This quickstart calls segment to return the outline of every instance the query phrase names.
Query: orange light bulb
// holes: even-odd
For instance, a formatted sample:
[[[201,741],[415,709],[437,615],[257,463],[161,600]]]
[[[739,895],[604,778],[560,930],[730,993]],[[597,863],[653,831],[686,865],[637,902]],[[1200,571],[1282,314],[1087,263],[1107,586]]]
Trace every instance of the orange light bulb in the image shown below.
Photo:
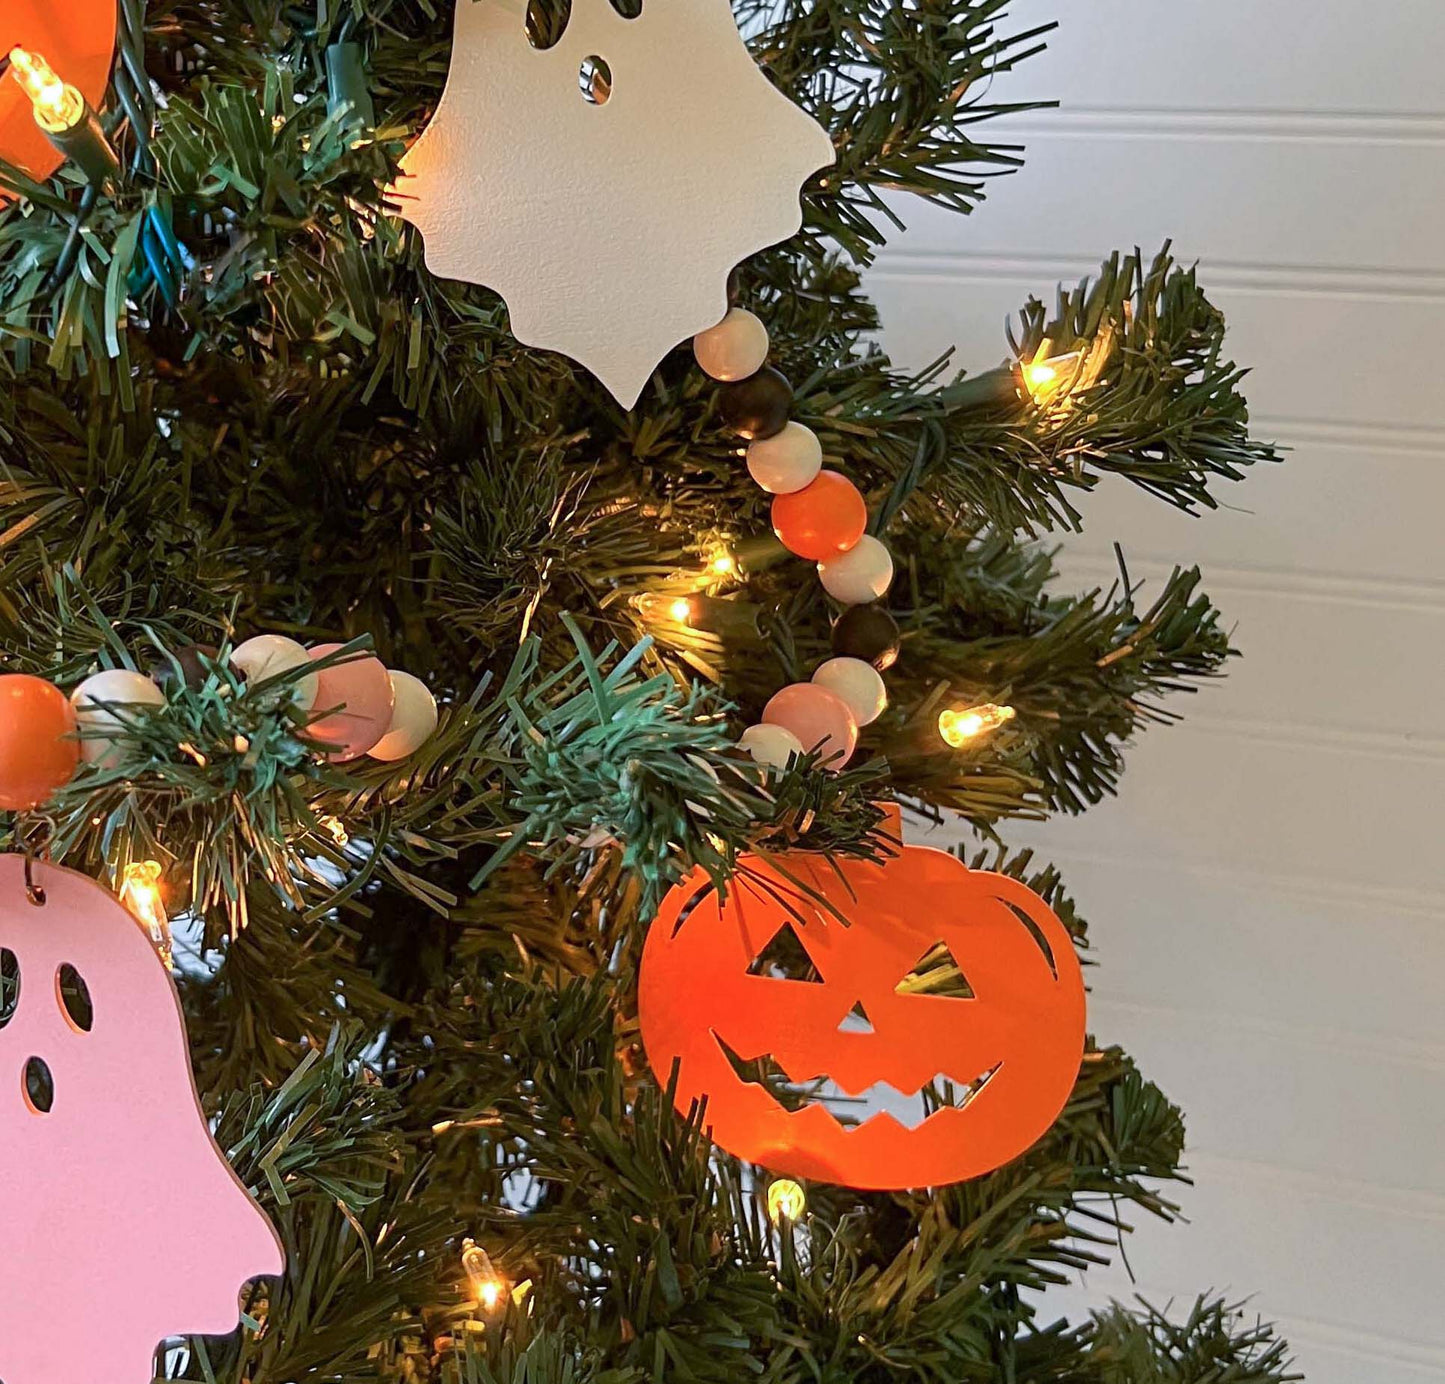
[[[960,748],[986,734],[998,729],[1015,718],[1017,714],[1014,708],[991,703],[961,711],[945,710],[939,715],[939,730],[942,737],[951,747]]]
[[[85,102],[80,92],[62,80],[41,55],[17,46],[10,51],[10,71],[25,91],[31,102],[35,120],[42,129],[53,134],[63,133],[77,126],[85,117]]]

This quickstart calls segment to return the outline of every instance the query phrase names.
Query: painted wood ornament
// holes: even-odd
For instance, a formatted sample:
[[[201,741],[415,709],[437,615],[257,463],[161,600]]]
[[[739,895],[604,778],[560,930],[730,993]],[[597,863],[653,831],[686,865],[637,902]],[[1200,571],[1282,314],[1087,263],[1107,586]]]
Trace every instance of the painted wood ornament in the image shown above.
[[[117,16],[116,0],[5,0],[0,6],[0,65],[16,46],[40,54],[63,80],[78,89],[95,110],[101,107],[113,63]],[[47,178],[59,168],[64,158],[35,123],[30,98],[20,84],[5,74],[0,81],[0,159],[16,165],[34,179]],[[0,201],[7,195],[0,189]]]
[[[394,195],[403,216],[422,230],[427,265],[440,276],[489,286],[507,301],[514,335],[525,344],[562,352],[585,366],[629,409],[662,358],[680,342],[720,322],[727,311],[727,278],[741,260],[796,233],[801,225],[800,188],[809,176],[834,162],[832,142],[822,127],[777,91],[756,65],[737,29],[729,0],[647,0],[638,18],[623,17],[609,0],[575,0],[566,32],[553,47],[539,51],[528,41],[525,0],[458,0],[449,78],[435,116],[405,157]],[[767,344],[759,323],[734,317],[710,362],[725,377],[752,373]]]
[[[180,1002],[171,978],[139,925],[114,897],[87,876],[40,862],[32,871],[45,903],[29,902],[22,856],[0,855],[0,951],[8,984],[0,996],[0,1266],[0,1379],[12,1384],[148,1384],[156,1346],[169,1335],[230,1333],[238,1323],[238,1293],[248,1278],[283,1272],[284,1252],[267,1218],[234,1174],[209,1133],[194,1084]],[[57,1341],[57,1314],[77,1304],[104,1304],[105,1328],[73,1349]]]
[[[1073,1090],[1085,1044],[1085,994],[1079,962],[1066,927],[1038,895],[1009,876],[970,869],[945,851],[909,846],[882,865],[787,854],[775,868],[759,857],[744,857],[724,901],[700,869],[668,895],[644,945],[639,994],[641,1033],[654,1074],[661,1085],[676,1071],[676,1104],[683,1113],[704,1099],[710,1136],[722,1149],[778,1173],[875,1191],[942,1185],[986,1174],[1025,1152],[1052,1126]],[[843,1120],[808,1090],[819,1080],[868,1103]],[[911,1129],[896,1114],[927,1088],[947,1093],[944,1103]],[[781,974],[767,963],[770,952],[789,929],[800,966]],[[950,993],[929,993],[931,975],[951,978]],[[786,1106],[768,1088],[775,1082],[792,1095]]]

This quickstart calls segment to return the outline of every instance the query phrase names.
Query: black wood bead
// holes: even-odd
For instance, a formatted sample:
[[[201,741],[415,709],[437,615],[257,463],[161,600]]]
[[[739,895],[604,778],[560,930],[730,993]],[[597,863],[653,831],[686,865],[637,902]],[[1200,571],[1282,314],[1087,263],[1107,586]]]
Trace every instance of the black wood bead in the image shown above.
[[[832,628],[832,647],[836,656],[856,658],[865,661],[881,672],[894,665],[900,651],[900,631],[898,625],[886,611],[876,604],[854,606],[846,611]]]
[[[781,372],[767,366],[745,380],[721,385],[718,410],[726,424],[748,441],[771,438],[781,432],[789,421],[794,397],[791,384]]]
[[[220,654],[214,646],[201,644],[182,646],[170,651],[174,660],[163,658],[155,659],[149,670],[150,676],[162,689],[168,692],[172,690],[176,682],[176,669],[175,664],[179,664],[185,687],[196,689],[203,685],[209,673],[201,658],[214,662]]]

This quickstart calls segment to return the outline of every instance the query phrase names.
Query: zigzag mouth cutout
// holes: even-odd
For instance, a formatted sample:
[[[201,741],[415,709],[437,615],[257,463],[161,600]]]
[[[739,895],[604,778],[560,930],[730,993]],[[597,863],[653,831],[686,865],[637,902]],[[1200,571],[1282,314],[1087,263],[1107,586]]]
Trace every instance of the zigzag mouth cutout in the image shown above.
[[[709,1031],[739,1082],[761,1088],[779,1107],[795,1115],[805,1109],[820,1108],[846,1133],[855,1133],[878,1120],[889,1120],[913,1132],[945,1112],[964,1109],[1002,1069],[1002,1060],[967,1082],[942,1072],[909,1091],[881,1079],[856,1094],[845,1092],[825,1072],[798,1079],[770,1052],[748,1061],[737,1054],[715,1029]]]

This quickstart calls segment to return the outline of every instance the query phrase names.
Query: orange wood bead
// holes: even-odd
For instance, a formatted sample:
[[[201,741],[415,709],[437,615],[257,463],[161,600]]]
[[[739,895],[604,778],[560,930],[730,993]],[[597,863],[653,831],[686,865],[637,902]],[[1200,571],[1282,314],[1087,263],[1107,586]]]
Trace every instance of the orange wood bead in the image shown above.
[[[31,675],[0,675],[0,810],[23,811],[36,807],[71,779],[81,758],[75,714],[66,696],[51,683]]]
[[[817,562],[834,557],[853,548],[864,535],[868,517],[866,503],[855,485],[836,471],[822,470],[809,486],[793,493],[775,496],[772,506],[772,523],[776,535],[788,550],[800,557]]]

